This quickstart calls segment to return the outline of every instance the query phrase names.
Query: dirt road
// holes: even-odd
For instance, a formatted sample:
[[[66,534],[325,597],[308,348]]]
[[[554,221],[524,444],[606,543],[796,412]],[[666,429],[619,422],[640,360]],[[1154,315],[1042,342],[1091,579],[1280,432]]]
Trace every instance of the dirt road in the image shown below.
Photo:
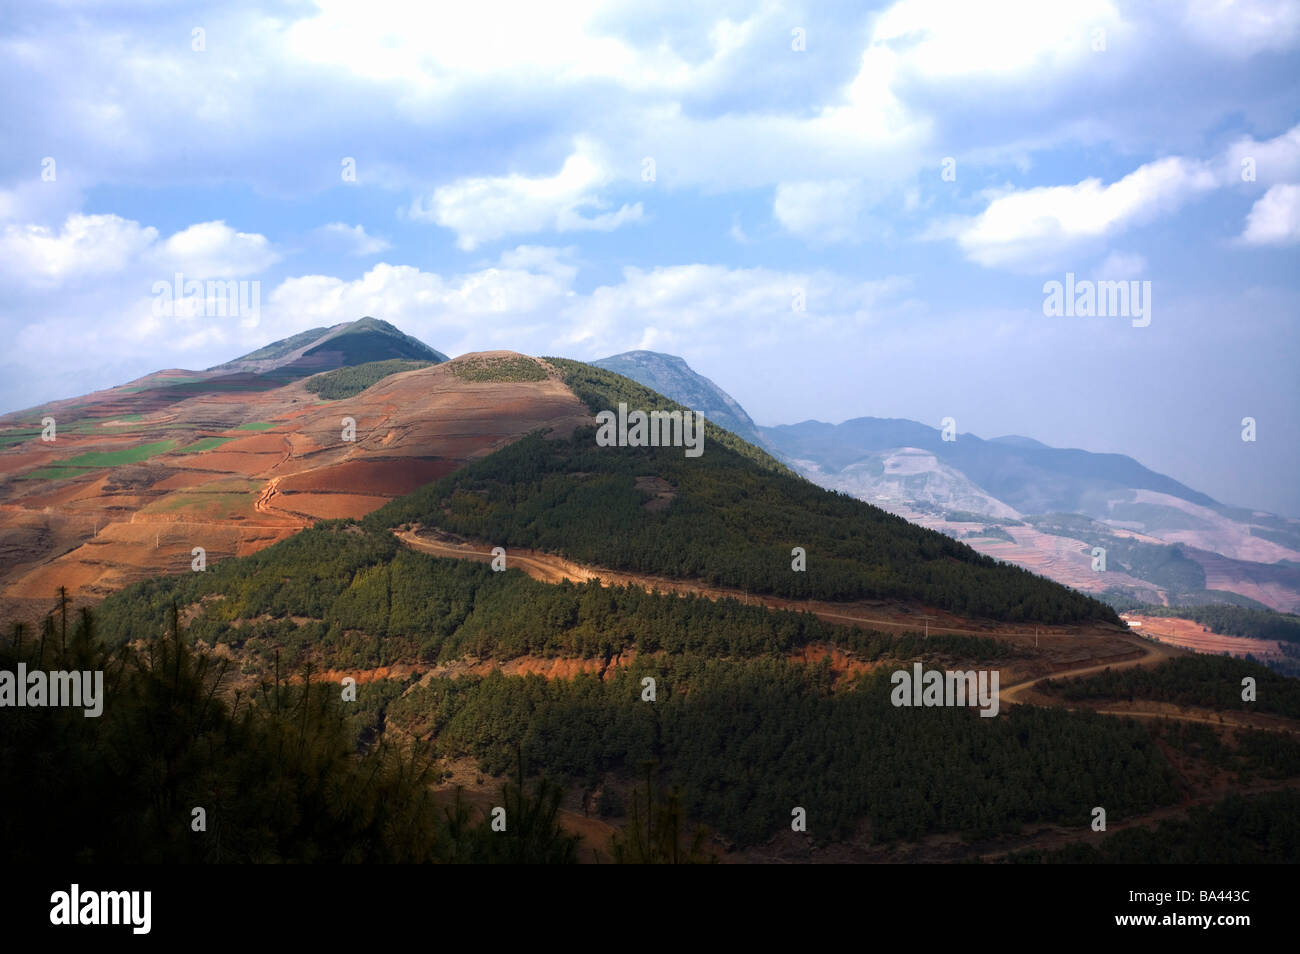
[[[754,595],[734,588],[712,586],[691,581],[682,581],[579,564],[551,554],[512,548],[507,551],[507,568],[520,568],[532,578],[549,583],[559,583],[566,579],[577,582],[599,579],[603,585],[633,585],[664,593],[700,595],[713,599],[731,598],[750,605],[763,605],[769,608],[811,612],[818,617],[834,623],[860,623],[871,627],[907,631],[920,631],[924,625],[919,618],[907,618],[908,613],[886,618],[844,612],[843,604]],[[1078,628],[1058,627],[1037,633],[1033,630],[993,627],[982,629],[963,628],[945,623],[940,611],[926,608],[926,613],[932,617],[927,629],[932,633],[983,636],[1012,636],[1045,639],[1068,639],[1078,636]],[[394,531],[395,535],[410,547],[432,555],[489,562],[493,559],[490,550],[479,545],[434,539],[414,531]]]
[[[831,623],[856,623],[875,628],[916,632],[919,623],[914,619],[877,617],[844,612],[843,605],[757,596],[740,590],[582,565],[555,555],[520,549],[509,549],[506,554],[507,568],[519,568],[536,580],[554,584],[566,579],[577,582],[599,579],[603,585],[634,585],[665,593],[692,594],[715,599],[732,598],[748,604],[809,612]],[[1085,676],[1112,669],[1152,666],[1184,654],[1188,651],[1108,628],[1104,635],[1111,651],[1100,661],[1095,657],[1000,688],[1000,705],[1054,704],[1056,700],[1027,698],[1043,680]],[[1155,711],[1136,709],[1092,709],[1106,715],[1146,719],[1164,719],[1220,725],[1300,731],[1281,720],[1259,720],[1233,713],[1171,711],[1152,704]],[[493,558],[490,548],[466,542],[434,538],[412,531],[393,531],[401,541],[412,548],[436,556],[490,562]],[[1055,641],[1080,640],[1086,629],[1078,627],[1054,627],[1050,633],[994,626],[982,630],[952,626],[935,617],[929,627],[932,632],[991,637]],[[1086,630],[1096,638],[1096,627]]]

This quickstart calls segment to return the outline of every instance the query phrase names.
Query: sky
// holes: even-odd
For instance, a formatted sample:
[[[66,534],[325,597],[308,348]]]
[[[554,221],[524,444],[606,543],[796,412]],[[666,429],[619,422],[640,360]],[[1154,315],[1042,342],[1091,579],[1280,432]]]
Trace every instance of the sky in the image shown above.
[[[209,4],[200,14],[162,3],[52,2],[4,7],[0,35],[0,412],[85,393],[167,367],[205,368],[304,329],[375,315],[451,355],[492,348],[589,360],[639,348],[678,354],[738,399],[759,424],[899,416],[988,437],[1017,433],[1056,445],[1125,454],[1225,502],[1300,517],[1300,2],[1279,0],[1071,0],[901,0],[889,3],[410,3],[405,0]],[[1052,285],[1124,282],[1064,315],[1045,305]],[[222,309],[206,283],[236,282],[241,306]],[[205,295],[172,294],[197,280]]]

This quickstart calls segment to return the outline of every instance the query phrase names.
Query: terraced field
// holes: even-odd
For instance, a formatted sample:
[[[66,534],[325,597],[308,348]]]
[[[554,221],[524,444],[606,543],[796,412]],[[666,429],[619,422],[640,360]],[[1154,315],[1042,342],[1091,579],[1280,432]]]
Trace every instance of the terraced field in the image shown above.
[[[190,375],[164,373],[119,388],[0,419],[0,605],[28,615],[43,611],[62,584],[81,602],[93,602],[138,578],[189,570],[191,547],[204,546],[209,560],[256,551],[324,518],[357,517],[535,429],[567,435],[590,416],[545,362],[508,352],[489,352],[390,376],[352,398],[323,403],[299,381],[272,387],[259,375],[243,374],[189,381]],[[512,368],[510,381],[474,381],[483,367]],[[42,415],[57,418],[56,441],[40,440]],[[343,418],[355,420],[355,440],[346,439]],[[462,359],[474,370],[467,378],[456,372]]]

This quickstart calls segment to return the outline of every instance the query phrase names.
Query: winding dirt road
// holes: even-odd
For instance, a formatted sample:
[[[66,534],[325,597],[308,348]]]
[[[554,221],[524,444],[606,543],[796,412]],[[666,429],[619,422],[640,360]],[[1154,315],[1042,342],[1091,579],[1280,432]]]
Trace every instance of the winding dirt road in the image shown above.
[[[636,585],[656,592],[698,595],[713,599],[732,598],[748,604],[797,611],[807,611],[831,623],[856,623],[875,628],[916,632],[919,622],[908,618],[883,618],[843,612],[844,605],[759,596],[736,589],[583,565],[552,554],[520,549],[507,549],[507,568],[518,568],[539,581],[556,584],[566,580],[581,582],[597,579],[604,585]],[[1033,704],[1054,705],[1058,700],[1032,697],[1036,686],[1046,680],[1086,676],[1104,671],[1154,665],[1188,653],[1177,647],[1104,627],[1105,640],[1115,649],[1104,659],[1089,658],[1076,665],[1052,670],[999,689],[1000,705]],[[1113,716],[1146,719],[1169,719],[1223,726],[1279,729],[1294,733],[1300,730],[1285,720],[1244,716],[1238,713],[1189,712],[1152,704],[1154,710],[1074,707]],[[428,537],[415,530],[393,532],[406,546],[435,556],[489,562],[494,558],[489,548],[453,539]],[[1054,627],[1052,632],[1038,632],[994,626],[983,629],[953,627],[934,617],[929,628],[935,633],[1054,641],[1079,639],[1085,632],[1097,636],[1098,628]]]
[[[844,605],[808,600],[798,600],[756,595],[740,590],[580,564],[551,554],[513,548],[507,550],[506,568],[520,568],[532,578],[549,583],[559,583],[566,579],[576,582],[598,580],[604,585],[633,585],[664,593],[704,596],[714,600],[729,598],[751,605],[761,605],[776,609],[811,612],[818,617],[834,623],[852,622],[897,630],[916,631],[922,628],[921,617],[907,618],[901,615],[890,618],[879,618],[842,612]],[[492,553],[480,545],[427,537],[415,531],[395,531],[395,535],[411,548],[436,556],[491,562]],[[1071,627],[1054,627],[1054,631],[1021,630],[996,627],[976,629],[953,626],[943,621],[943,616],[932,615],[928,628],[932,633],[983,636],[1011,636],[1047,639],[1075,638],[1079,633]],[[938,610],[926,609],[927,614],[938,614]]]

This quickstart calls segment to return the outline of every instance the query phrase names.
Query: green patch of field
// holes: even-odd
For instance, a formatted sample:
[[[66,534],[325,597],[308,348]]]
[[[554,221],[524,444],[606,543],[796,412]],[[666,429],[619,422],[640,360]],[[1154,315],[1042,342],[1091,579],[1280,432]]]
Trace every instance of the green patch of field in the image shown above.
[[[267,431],[277,426],[274,422],[253,422],[240,425],[233,429],[238,430]]]
[[[7,447],[22,443],[39,436],[41,433],[41,428],[32,428],[28,429],[8,432],[0,435],[0,447]]]
[[[213,449],[233,439],[234,438],[214,437],[205,437],[181,449],[176,453],[195,453]]]
[[[88,468],[109,467],[141,462],[152,456],[172,450],[178,442],[173,438],[118,450],[106,452],[87,452],[63,462],[63,466]]]
[[[155,455],[172,450],[177,444],[176,440],[169,439],[108,452],[87,452],[44,468],[40,468],[23,475],[21,479],[63,479],[85,473],[90,470],[141,462]]]

